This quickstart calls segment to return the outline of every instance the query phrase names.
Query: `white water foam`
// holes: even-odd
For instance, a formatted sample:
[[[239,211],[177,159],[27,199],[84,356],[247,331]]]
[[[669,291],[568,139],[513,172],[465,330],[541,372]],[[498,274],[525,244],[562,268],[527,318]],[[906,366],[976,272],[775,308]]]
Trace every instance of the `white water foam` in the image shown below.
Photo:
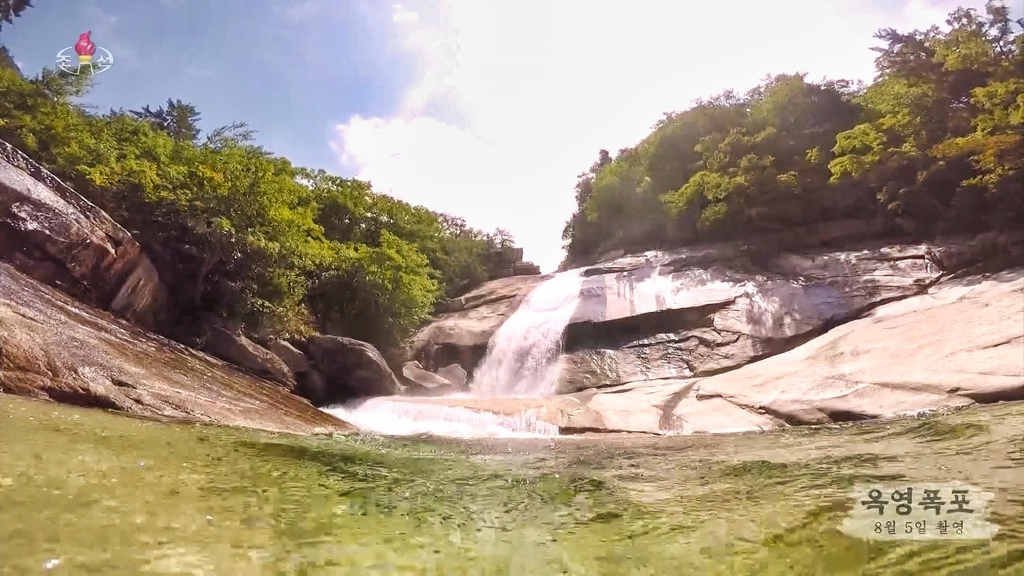
[[[563,334],[579,303],[583,282],[582,269],[576,269],[560,273],[536,287],[516,310],[498,329],[491,338],[487,353],[476,370],[469,389],[474,395],[485,397],[544,397],[553,393],[559,370],[558,357],[561,350]]]
[[[405,400],[395,397],[380,397],[369,399],[357,405],[338,406],[325,409],[328,413],[354,425],[363,431],[390,436],[404,436],[426,434],[449,437],[466,438],[498,437],[505,438],[537,438],[558,436],[557,426],[540,420],[526,412],[513,416],[507,416],[465,408]]]

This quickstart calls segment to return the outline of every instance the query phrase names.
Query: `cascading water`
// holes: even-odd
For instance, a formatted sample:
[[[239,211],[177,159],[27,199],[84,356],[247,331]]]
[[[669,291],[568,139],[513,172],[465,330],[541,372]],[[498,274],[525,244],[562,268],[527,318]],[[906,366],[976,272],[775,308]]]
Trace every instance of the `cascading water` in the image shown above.
[[[469,392],[475,397],[542,397],[552,394],[558,377],[558,362],[564,331],[577,307],[583,282],[582,270],[573,270],[557,274],[531,291],[520,306],[499,328],[492,337],[485,357],[476,371]],[[455,406],[448,406],[392,397],[370,399],[358,405],[333,407],[326,411],[367,431],[390,435],[428,434],[463,437],[495,436],[510,437],[537,436],[557,436],[558,428],[526,412],[512,416],[487,413]]]
[[[398,399],[393,397],[370,398],[356,407],[338,407],[327,411],[366,432],[397,436],[428,434],[439,436],[468,438],[491,437],[550,437],[558,435],[558,427],[543,421],[528,413],[505,415],[479,411],[457,406],[449,406]]]
[[[558,274],[533,290],[515,312],[499,328],[492,337],[485,357],[476,371],[470,389],[474,395],[488,397],[538,397],[551,395],[558,376],[558,356],[561,350],[563,333],[578,305],[583,278],[579,269]]]

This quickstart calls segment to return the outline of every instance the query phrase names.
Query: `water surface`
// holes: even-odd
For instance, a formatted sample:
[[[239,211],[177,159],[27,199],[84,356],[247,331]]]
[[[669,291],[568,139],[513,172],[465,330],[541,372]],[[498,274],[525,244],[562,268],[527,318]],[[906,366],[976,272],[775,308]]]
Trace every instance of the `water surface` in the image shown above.
[[[461,440],[429,438],[297,437],[202,426],[171,425],[0,395],[0,574],[229,575],[264,574],[626,575],[743,574],[1024,574],[1024,405],[995,405],[933,418],[744,435]],[[920,482],[965,481],[996,493],[991,520],[1001,528],[992,542],[865,542],[837,531],[853,502],[846,495],[853,483],[870,480]]]

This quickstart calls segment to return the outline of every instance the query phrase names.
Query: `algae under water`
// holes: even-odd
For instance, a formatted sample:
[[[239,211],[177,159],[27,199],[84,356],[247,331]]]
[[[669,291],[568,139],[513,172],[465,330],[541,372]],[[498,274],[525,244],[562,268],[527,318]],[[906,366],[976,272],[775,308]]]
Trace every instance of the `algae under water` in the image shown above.
[[[1024,404],[982,406],[937,417],[755,434],[709,436],[459,440],[435,438],[299,437],[205,426],[165,424],[0,395],[0,574],[231,574],[516,574],[645,574],[1024,574]],[[846,493],[855,482],[870,481],[965,481],[996,493],[990,518],[1001,529],[992,541],[898,542],[863,541],[837,530],[853,503]]]

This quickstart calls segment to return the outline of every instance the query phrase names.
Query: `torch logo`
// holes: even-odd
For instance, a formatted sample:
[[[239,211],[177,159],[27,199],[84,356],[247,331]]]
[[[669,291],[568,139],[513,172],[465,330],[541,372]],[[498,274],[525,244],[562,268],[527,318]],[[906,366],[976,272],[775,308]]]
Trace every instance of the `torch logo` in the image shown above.
[[[110,51],[93,43],[91,39],[91,30],[79,35],[78,41],[72,46],[63,49],[57,53],[56,60],[57,68],[66,73],[76,75],[85,73],[98,74],[107,70],[113,65],[114,59]]]

